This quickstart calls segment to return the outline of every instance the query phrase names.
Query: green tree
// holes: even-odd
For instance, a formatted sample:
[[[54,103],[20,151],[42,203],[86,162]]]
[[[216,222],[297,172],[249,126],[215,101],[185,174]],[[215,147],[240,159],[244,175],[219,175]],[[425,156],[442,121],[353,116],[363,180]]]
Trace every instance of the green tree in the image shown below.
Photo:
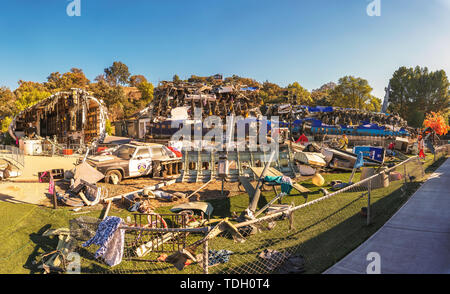
[[[202,77],[194,75],[193,76],[192,74],[190,78],[188,78],[188,82],[191,83],[206,83],[208,82],[208,78],[206,77]]]
[[[121,62],[114,61],[112,66],[109,67],[104,69],[105,77],[109,84],[114,87],[118,85],[124,85],[128,83],[130,75],[129,71],[128,66]]]
[[[107,118],[105,125],[105,130],[108,135],[112,135],[112,128],[111,121],[108,119]]]
[[[70,71],[63,74],[62,75],[58,72],[54,72],[50,74],[47,78],[47,82],[44,83],[45,86],[50,92],[55,93],[60,91],[64,91],[68,90],[72,88],[80,88],[84,89],[88,86],[90,82],[85,75],[81,69],[76,68],[72,68]]]
[[[109,104],[107,100],[109,98],[108,93],[110,92],[111,88],[105,79],[99,78],[100,76],[96,78],[97,83],[91,83],[88,88],[89,91],[92,92],[92,95],[97,98],[100,99],[104,100],[104,101],[107,105]]]
[[[260,91],[259,92],[260,96],[262,100],[265,104],[270,103],[283,103],[287,102],[287,98],[283,96],[283,89],[278,85],[274,83],[269,83],[271,82],[267,81],[265,82],[264,82]]]
[[[368,109],[372,97],[371,93],[373,89],[369,85],[367,80],[358,77],[358,78],[351,76],[346,76],[339,79],[338,85],[330,92],[330,101],[333,106],[349,108]]]
[[[104,100],[107,107],[108,107],[112,120],[114,121],[118,119],[122,119],[126,117],[126,113],[134,111],[134,109],[128,99],[122,87],[117,85],[116,87],[112,87],[107,90],[106,96]]]
[[[382,103],[381,99],[378,98],[374,96],[371,96],[371,97],[368,104],[367,105],[366,109],[369,111],[374,112],[379,112],[381,111],[381,107]]]
[[[181,81],[180,77],[176,74],[175,74],[172,79],[174,83],[179,83]]]
[[[227,83],[239,84],[248,86],[249,87],[256,87],[261,88],[261,84],[255,80],[250,78],[241,77],[237,75],[232,75],[234,76],[225,78],[224,82]]]
[[[288,93],[288,100],[293,103],[299,105],[311,105],[312,102],[311,93],[301,86],[298,82],[294,82],[294,83],[288,85],[287,89]]]
[[[331,105],[330,96],[330,92],[337,86],[334,82],[330,82],[328,83],[323,85],[318,89],[313,90],[311,93],[311,99],[313,100],[312,105],[321,106],[333,106]]]
[[[19,83],[19,87],[13,92],[17,98],[15,101],[15,106],[18,112],[19,112],[31,106],[44,99],[49,97],[51,94],[43,84],[28,81],[24,81],[20,80]]]
[[[146,105],[150,103],[153,99],[154,95],[154,87],[152,83],[148,82],[144,82],[138,85],[139,92],[140,91],[142,96],[140,100],[142,103],[142,105]]]
[[[142,75],[134,75],[130,77],[129,82],[129,86],[134,87],[138,87],[141,83],[146,82],[147,82],[147,79]]]
[[[1,133],[6,133],[8,132],[8,128],[12,121],[12,118],[8,116],[4,117],[1,121],[0,130]]]
[[[16,96],[14,94],[9,88],[5,87],[0,87],[0,117],[9,116],[15,114],[17,111],[15,105]]]
[[[450,103],[450,93],[449,95],[450,84],[445,71],[441,70],[433,72],[430,72],[427,67],[422,68],[418,66],[413,68],[400,67],[393,75],[390,81],[389,103],[388,112],[394,113],[398,113],[402,118],[407,120],[409,125],[416,127],[421,127],[425,117],[425,113],[442,111],[441,112],[445,113],[449,111]]]

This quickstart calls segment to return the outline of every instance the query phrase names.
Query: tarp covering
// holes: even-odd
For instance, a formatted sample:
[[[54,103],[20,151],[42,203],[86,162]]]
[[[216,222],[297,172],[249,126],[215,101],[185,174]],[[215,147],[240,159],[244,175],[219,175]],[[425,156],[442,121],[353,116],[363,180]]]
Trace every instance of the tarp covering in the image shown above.
[[[104,178],[104,175],[86,162],[83,163],[75,167],[74,173],[75,185],[74,183],[75,188],[79,183],[80,185],[82,179],[90,184],[94,184]]]
[[[318,106],[312,107],[308,106],[307,108],[309,112],[333,112],[333,107],[329,106]]]

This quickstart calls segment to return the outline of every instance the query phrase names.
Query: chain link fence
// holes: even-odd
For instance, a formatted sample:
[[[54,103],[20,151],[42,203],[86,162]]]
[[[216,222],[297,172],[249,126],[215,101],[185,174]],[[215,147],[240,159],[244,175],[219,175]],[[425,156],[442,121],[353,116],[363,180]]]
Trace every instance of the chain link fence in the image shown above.
[[[16,163],[22,167],[24,166],[24,155],[22,151],[18,148],[14,146],[6,145],[0,145],[0,158],[8,159],[13,161],[13,163]]]
[[[418,182],[424,175],[422,164],[416,156],[406,161],[391,168],[379,172],[357,183],[300,205],[291,207],[287,209],[244,224],[235,225],[245,232],[245,242],[238,244],[234,242],[229,234],[225,233],[209,242],[209,247],[212,253],[224,250],[229,253],[227,261],[222,263],[212,263],[209,273],[234,274],[303,273],[320,273],[339,260],[371,235],[373,230],[370,229],[372,222],[391,214],[389,210],[396,203],[405,201],[409,191],[418,187]]]
[[[416,155],[397,165],[387,168],[365,168],[361,174],[362,180],[354,184],[340,186],[337,191],[323,189],[304,198],[288,196],[283,197],[281,202],[271,206],[262,217],[239,223],[232,223],[226,220],[210,227],[190,228],[182,216],[166,215],[155,216],[143,215],[121,227],[125,236],[123,259],[117,266],[111,267],[93,257],[96,248],[86,248],[81,246],[82,242],[93,236],[100,220],[94,219],[84,225],[82,220],[73,220],[71,231],[79,242],[77,251],[82,257],[82,272],[166,274],[174,273],[191,274],[251,274],[294,273],[321,273],[357,247],[379,229],[419,186],[425,174],[422,163]],[[437,156],[445,156],[447,152],[442,149]]]

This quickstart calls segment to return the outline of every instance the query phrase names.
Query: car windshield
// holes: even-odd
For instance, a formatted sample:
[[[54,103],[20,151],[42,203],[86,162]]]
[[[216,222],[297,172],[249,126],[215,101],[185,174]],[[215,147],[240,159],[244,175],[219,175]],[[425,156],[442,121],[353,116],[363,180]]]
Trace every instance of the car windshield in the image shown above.
[[[130,159],[134,153],[136,149],[137,148],[125,145],[123,145],[121,146],[112,154],[122,159]]]

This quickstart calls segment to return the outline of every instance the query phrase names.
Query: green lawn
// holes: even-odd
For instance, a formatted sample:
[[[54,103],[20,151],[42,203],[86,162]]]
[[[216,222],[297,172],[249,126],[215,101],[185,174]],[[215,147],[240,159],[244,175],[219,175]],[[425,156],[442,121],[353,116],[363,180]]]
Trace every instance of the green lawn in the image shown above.
[[[372,194],[373,212],[372,225],[366,226],[365,219],[359,215],[360,208],[367,205],[367,198],[357,199],[363,191],[348,193],[333,197],[298,211],[294,216],[294,230],[289,230],[288,221],[279,221],[273,230],[265,230],[258,234],[248,237],[245,243],[237,244],[227,237],[216,238],[210,245],[210,249],[227,249],[235,252],[228,263],[211,268],[210,272],[236,272],[240,273],[268,271],[267,267],[257,259],[257,254],[266,248],[277,249],[287,249],[301,254],[306,260],[307,273],[320,273],[360,244],[382,226],[398,209],[419,186],[422,179],[417,178],[404,189],[401,181],[394,182],[387,188],[374,190]],[[40,254],[54,250],[58,239],[40,236],[47,228],[68,227],[69,220],[81,216],[101,217],[102,211],[96,210],[86,214],[77,215],[66,206],[55,210],[34,205],[0,202],[0,273],[33,273],[37,271],[32,263]],[[171,266],[163,263],[124,262],[112,271],[115,272],[182,273],[201,273],[200,267],[196,265],[188,266],[185,271],[179,272]],[[208,201],[214,206],[214,218],[230,217],[233,211],[239,213],[248,206],[248,196],[244,194],[225,199]],[[89,250],[81,249],[83,272],[102,272],[108,270],[107,266],[94,260],[92,253],[97,248],[90,248]],[[313,191],[308,196],[308,202],[323,196],[319,189],[306,181],[304,185]],[[427,174],[432,173],[444,160],[434,163],[430,154],[424,166]],[[350,173],[333,173],[324,176],[327,181],[339,179],[347,182]],[[283,203],[293,202],[297,205],[306,202],[303,196],[289,196],[284,199]],[[271,192],[263,192],[259,206],[260,208],[275,195]],[[112,210],[109,214],[124,217],[132,214],[124,210]],[[158,213],[169,213],[169,207],[158,209]],[[145,258],[153,259],[157,256],[149,255]],[[189,242],[198,237],[190,236]],[[354,179],[358,180],[359,174]]]

